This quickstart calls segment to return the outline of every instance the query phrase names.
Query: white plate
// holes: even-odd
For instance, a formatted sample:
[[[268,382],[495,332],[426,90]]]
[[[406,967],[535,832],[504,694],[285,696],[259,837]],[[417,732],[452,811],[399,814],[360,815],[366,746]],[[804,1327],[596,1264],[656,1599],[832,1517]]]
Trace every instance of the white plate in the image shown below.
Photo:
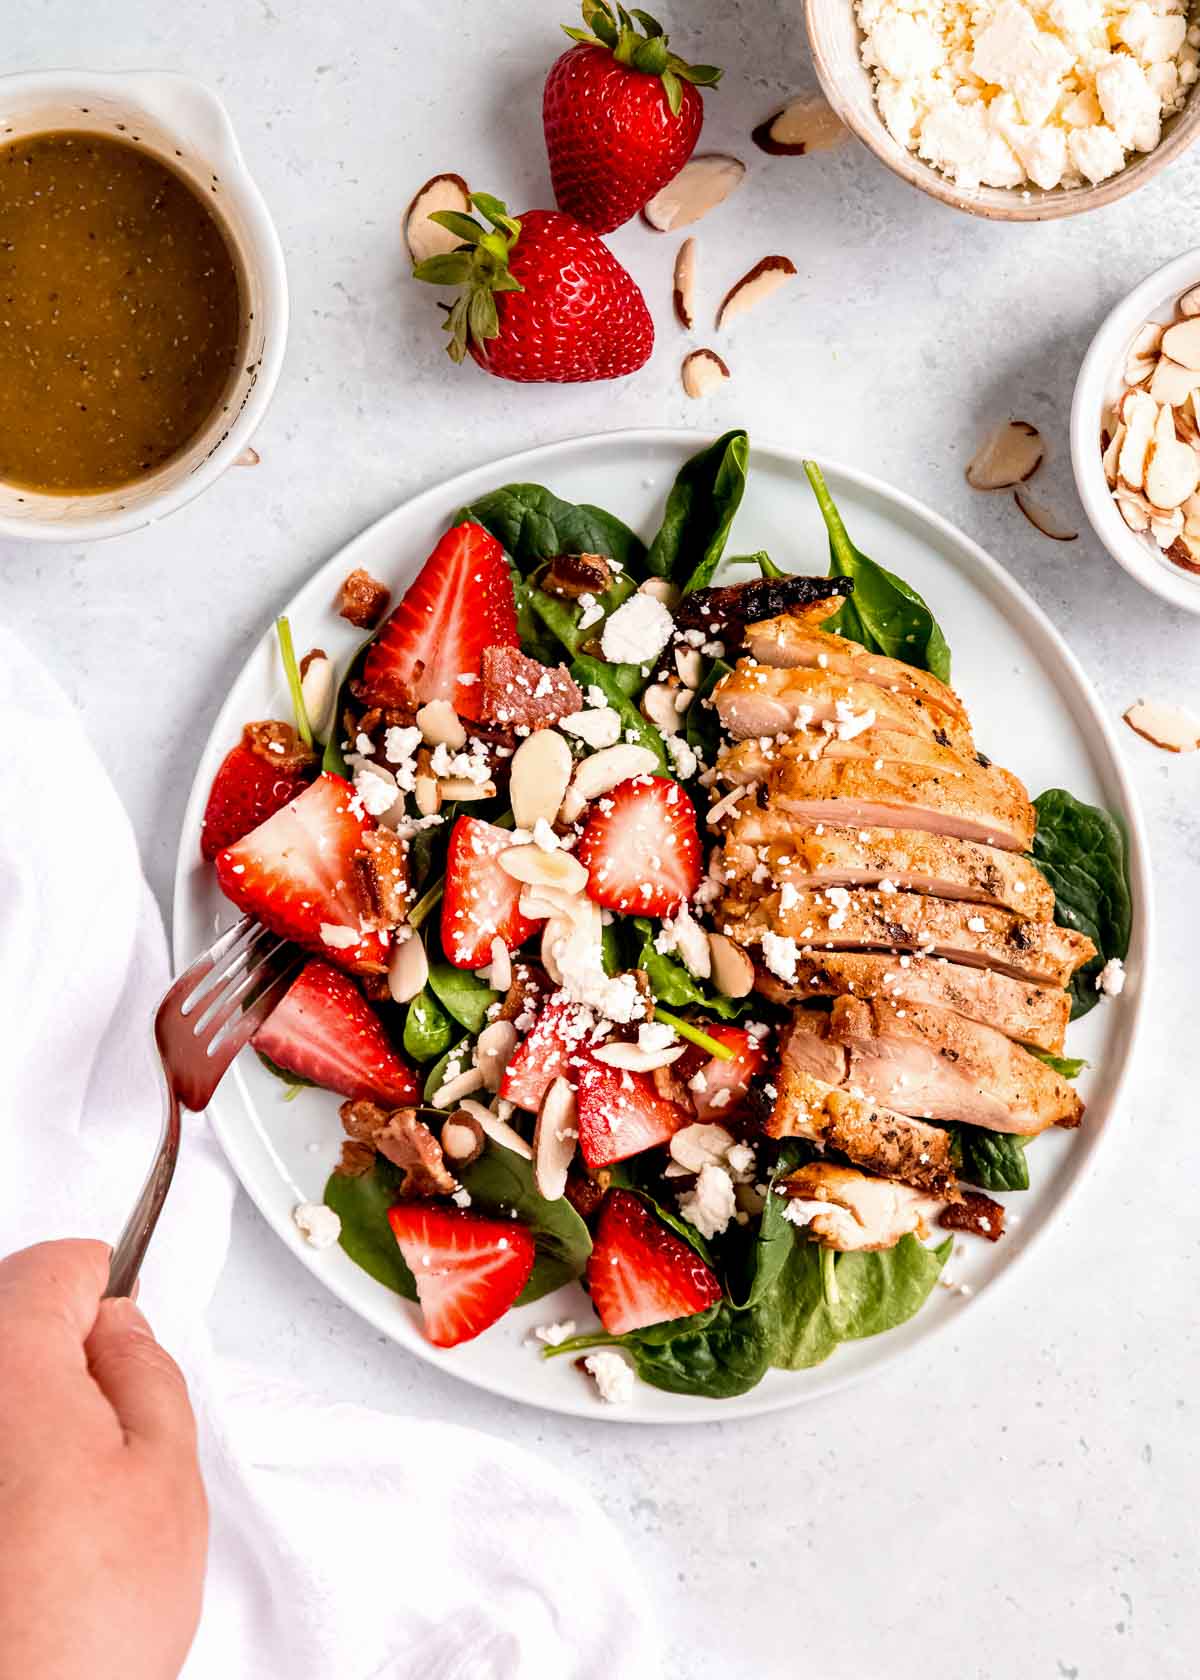
[[[686,1422],[754,1415],[829,1393],[891,1360],[980,1303],[1044,1232],[1083,1175],[1115,1115],[1144,1008],[1152,895],[1143,824],[1109,724],[1071,652],[1045,616],[993,560],[955,528],[907,496],[849,468],[822,463],[831,489],[859,546],[922,592],[946,632],[954,658],[954,678],[985,750],[1023,777],[1033,793],[1059,785],[1118,814],[1128,832],[1135,919],[1126,992],[1071,1029],[1068,1049],[1091,1063],[1079,1084],[1089,1109],[1081,1131],[1046,1134],[1031,1151],[1032,1189],[1008,1199],[1021,1220],[996,1247],[967,1239],[949,1269],[972,1289],[972,1301],[941,1287],[911,1323],[875,1339],[843,1346],[825,1365],[804,1373],[771,1372],[757,1389],[738,1399],[717,1401],[669,1395],[639,1384],[631,1408],[602,1407],[569,1357],[544,1362],[527,1343],[533,1326],[571,1317],[582,1327],[595,1322],[586,1298],[577,1285],[512,1314],[480,1338],[455,1350],[436,1351],[422,1337],[416,1309],[361,1272],[339,1249],[316,1253],[301,1240],[289,1216],[298,1199],[319,1200],[340,1141],[336,1099],[310,1090],[285,1103],[280,1085],[248,1052],[237,1062],[208,1110],[212,1124],[241,1182],[280,1237],[309,1269],[369,1323],[417,1355],[487,1390],[551,1410],[634,1421]],[[542,482],[569,501],[600,503],[648,536],[677,467],[706,439],[690,432],[645,430],[578,439],[525,452],[455,478],[386,515],[319,570],[287,606],[298,650],[320,644],[338,661],[349,655],[360,635],[332,611],[338,586],[351,567],[362,566],[400,592],[457,509],[485,491],[519,479]],[[232,913],[198,851],[205,797],[219,762],[248,719],[291,714],[270,628],[222,707],[200,761],[183,828],[175,894],[175,955],[181,967],[205,946]],[[788,569],[824,574],[828,561],[823,526],[794,452],[756,447],[747,491],[729,548],[731,555],[766,548]]]

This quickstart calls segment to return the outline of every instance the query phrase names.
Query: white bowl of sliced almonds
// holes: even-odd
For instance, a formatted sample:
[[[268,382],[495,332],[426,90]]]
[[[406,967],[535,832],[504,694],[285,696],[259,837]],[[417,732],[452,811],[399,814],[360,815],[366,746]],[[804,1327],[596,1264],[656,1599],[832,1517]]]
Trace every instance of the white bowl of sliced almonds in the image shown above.
[[[1095,337],[1081,367],[1071,412],[1071,447],[1074,472],[1081,499],[1095,532],[1118,563],[1142,584],[1174,605],[1200,613],[1200,249],[1187,252],[1153,273],[1112,310]]]

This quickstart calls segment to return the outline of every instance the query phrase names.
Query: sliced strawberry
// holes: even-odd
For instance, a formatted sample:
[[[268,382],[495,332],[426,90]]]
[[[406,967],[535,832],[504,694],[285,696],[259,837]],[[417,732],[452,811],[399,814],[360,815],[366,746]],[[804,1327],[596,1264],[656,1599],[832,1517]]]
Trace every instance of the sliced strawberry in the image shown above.
[[[538,1111],[546,1091],[557,1076],[574,1078],[573,1065],[578,1050],[595,1024],[595,1017],[587,1010],[563,997],[554,997],[543,1007],[527,1036],[522,1037],[514,1054],[506,1066],[499,1093],[502,1098],[534,1113]]]
[[[204,813],[201,835],[201,851],[205,861],[212,862],[220,851],[239,840],[285,805],[306,787],[311,777],[302,770],[273,764],[267,756],[253,749],[243,740],[226,755],[215,776]]]
[[[469,523],[454,527],[443,536],[394,611],[385,622],[368,651],[362,673],[363,695],[381,705],[415,707],[436,699],[448,700],[462,717],[480,718],[482,655],[488,645],[519,646],[513,587],[507,557],[499,542],[480,525]]]
[[[396,1053],[379,1020],[352,980],[322,960],[314,959],[306,964],[300,975],[250,1042],[281,1069],[346,1098],[373,1101],[388,1110],[418,1102],[419,1089],[412,1071]]]
[[[228,898],[280,935],[313,950],[340,967],[363,972],[386,969],[387,942],[379,932],[361,930],[366,907],[354,866],[355,854],[362,851],[362,836],[376,827],[344,779],[326,772],[292,801],[235,844],[224,849],[216,859],[218,882]],[[358,936],[348,943],[349,931]]]
[[[463,1211],[414,1202],[393,1206],[387,1214],[395,1239],[414,1277],[428,1339],[436,1346],[447,1347],[472,1339],[498,1320],[514,1304],[530,1275],[535,1259],[535,1242],[528,1229],[515,1221],[490,1219]]]
[[[500,936],[509,952],[517,950],[539,924],[522,915],[518,907],[523,886],[502,868],[496,858],[514,845],[511,832],[465,814],[457,819],[451,834],[447,859],[441,926],[442,946],[449,961],[456,967],[474,970],[490,963],[492,941]]]
[[[588,894],[598,905],[625,913],[659,916],[671,914],[692,897],[701,881],[702,859],[695,810],[689,797],[678,783],[661,776],[641,775],[625,781],[592,805],[576,854],[589,872]]]
[[[615,1335],[702,1312],[722,1298],[722,1287],[713,1272],[690,1245],[660,1224],[637,1195],[622,1189],[610,1190],[601,1208],[585,1273],[594,1306],[606,1331]]]
[[[743,1028],[722,1023],[698,1022],[707,1034],[736,1052],[732,1060],[712,1057],[702,1062],[699,1072],[704,1076],[702,1080],[695,1076],[689,1086],[700,1121],[722,1124],[743,1114],[749,1089],[767,1061],[766,1039],[756,1037]]]
[[[659,1095],[650,1074],[630,1072],[601,1063],[582,1048],[576,1058],[577,1114],[580,1148],[588,1167],[597,1168],[625,1159],[667,1141],[676,1131],[695,1120],[692,1112],[681,1105]]]

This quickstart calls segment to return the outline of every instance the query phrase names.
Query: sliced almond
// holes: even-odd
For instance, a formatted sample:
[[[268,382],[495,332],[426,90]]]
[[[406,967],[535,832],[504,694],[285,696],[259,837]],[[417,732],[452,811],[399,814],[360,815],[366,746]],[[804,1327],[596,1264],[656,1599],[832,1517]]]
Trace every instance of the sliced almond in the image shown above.
[[[576,892],[569,892],[557,886],[540,883],[526,885],[519,898],[519,908],[522,915],[533,921],[555,918],[571,923],[591,912],[585,908],[591,903]]]
[[[681,244],[675,260],[673,280],[673,306],[677,320],[684,329],[690,331],[694,325],[695,313],[694,299],[695,285],[695,239],[689,236]]]
[[[1151,536],[1161,549],[1168,551],[1176,540],[1183,536],[1185,525],[1182,509],[1177,508],[1166,518],[1151,518],[1149,530]]]
[[[446,699],[436,699],[426,704],[416,712],[414,720],[426,744],[433,747],[444,745],[457,751],[466,745],[467,738],[466,731],[453,706]]]
[[[728,1151],[735,1145],[735,1138],[727,1129],[713,1122],[697,1122],[683,1127],[672,1135],[668,1147],[672,1162],[685,1173],[699,1174],[705,1166],[724,1164]]]
[[[644,716],[665,735],[677,734],[682,726],[683,718],[676,706],[676,690],[665,683],[654,683],[649,685],[643,693],[640,705]]]
[[[446,1082],[433,1093],[430,1104],[437,1108],[451,1108],[470,1097],[472,1093],[483,1087],[484,1082],[482,1072],[477,1068],[472,1066]]]
[[[440,1136],[440,1143],[445,1159],[459,1171],[473,1163],[483,1151],[485,1135],[477,1119],[466,1111],[460,1109],[451,1114],[443,1123]]]
[[[1180,316],[1187,318],[1200,316],[1200,285],[1184,293],[1178,300],[1177,307]]]
[[[464,1099],[461,1104],[462,1109],[472,1118],[477,1121],[488,1138],[502,1147],[510,1150],[527,1160],[531,1160],[533,1152],[529,1143],[510,1125],[491,1109],[476,1100]]]
[[[1167,552],[1167,557],[1174,564],[1192,573],[1200,573],[1200,536],[1191,535],[1186,528],[1184,534],[1174,542]]]
[[[554,823],[572,774],[573,762],[571,751],[566,739],[554,729],[539,729],[522,741],[513,755],[510,772],[510,801],[517,826],[531,831],[540,819]]]
[[[251,446],[247,446],[234,460],[233,465],[245,467],[261,464],[261,456],[258,450]]]
[[[1183,707],[1174,704],[1155,701],[1139,700],[1124,713],[1124,720],[1134,732],[1157,747],[1174,753],[1191,752],[1200,749],[1200,717]]]
[[[1130,529],[1137,533],[1143,533],[1149,530],[1150,520],[1141,503],[1140,499],[1126,494],[1122,494],[1118,491],[1115,498],[1118,509],[1123,519]]]
[[[387,973],[389,992],[393,1001],[399,1004],[408,1004],[422,991],[428,981],[429,969],[427,957],[422,938],[410,933],[406,938],[396,940],[390,954]]]
[[[1127,354],[1124,375],[1126,385],[1137,386],[1150,377],[1154,371],[1163,341],[1165,329],[1162,323],[1150,322],[1138,330]]]
[[[484,1027],[477,1038],[474,1053],[474,1064],[482,1075],[485,1088],[494,1094],[499,1091],[504,1072],[516,1049],[518,1041],[517,1029],[511,1020],[497,1020]]]
[[[1119,474],[1119,456],[1125,438],[1126,428],[1123,422],[1119,421],[1102,458],[1103,468],[1109,487],[1116,486]]]
[[[1162,353],[1186,368],[1200,370],[1200,319],[1193,318],[1178,322],[1168,327],[1163,334],[1161,344]]]
[[[1173,411],[1164,406],[1159,412],[1145,469],[1144,485],[1147,496],[1157,508],[1168,510],[1179,507],[1195,492],[1200,481],[1200,459],[1190,445],[1179,442],[1176,436]]]
[[[1001,425],[985,440],[966,468],[967,483],[974,489],[988,491],[1007,489],[1026,482],[1032,477],[1044,458],[1045,448],[1039,430],[1031,423],[1021,420],[1008,420]]]
[[[704,348],[691,351],[681,363],[681,380],[685,394],[692,399],[703,399],[730,379],[730,371],[724,360],[711,349]]]
[[[638,591],[660,601],[671,611],[678,605],[682,593],[679,585],[666,578],[652,577],[642,582],[638,587]]]
[[[1123,417],[1126,425],[1126,435],[1120,451],[1119,462],[1120,477],[1132,488],[1140,490],[1143,486],[1146,462],[1158,415],[1158,406],[1146,392],[1131,393],[1124,405]]]
[[[575,770],[571,789],[586,802],[607,793],[624,781],[643,774],[650,774],[659,767],[659,759],[650,749],[630,743],[621,743],[598,751],[582,761]]]
[[[716,328],[723,331],[736,319],[763,301],[796,276],[798,270],[789,258],[779,255],[769,255],[760,260],[730,288],[717,311]]]
[[[560,1199],[565,1191],[569,1168],[575,1154],[577,1139],[576,1093],[566,1078],[558,1076],[549,1085],[541,1102],[534,1133],[533,1157],[535,1186],[542,1197],[550,1202]]]
[[[709,942],[713,985],[725,996],[736,999],[747,996],[753,988],[755,974],[753,962],[744,950],[725,935],[718,933],[709,933]]]
[[[480,783],[464,778],[441,778],[439,785],[443,799],[451,801],[466,802],[476,802],[491,799],[496,796],[496,785],[490,780]]]
[[[753,130],[751,138],[763,151],[776,156],[796,156],[833,149],[849,138],[849,131],[825,101],[815,96],[803,96],[794,99]]]
[[[704,661],[699,649],[686,644],[680,644],[675,648],[674,657],[675,666],[681,682],[687,687],[694,690],[699,688],[704,676]]]
[[[708,979],[711,974],[711,956],[709,936],[703,927],[695,920],[687,906],[683,905],[667,923],[673,935],[676,953],[694,977],[700,979]]]
[[[468,186],[461,176],[452,172],[433,176],[417,191],[404,214],[404,233],[412,262],[415,266],[433,256],[449,253],[464,243],[459,236],[429,219],[434,212],[455,211],[469,215],[471,208]]]
[[[515,846],[499,854],[497,860],[501,868],[513,879],[529,885],[555,888],[572,894],[582,892],[588,880],[588,874],[583,864],[569,852],[561,848],[548,851],[534,844]]]
[[[1182,504],[1182,511],[1189,534],[1200,535],[1200,494],[1194,494]]]
[[[661,188],[642,209],[643,220],[655,231],[665,232],[694,223],[717,207],[741,184],[746,172],[745,165],[735,158],[724,154],[705,154],[691,158],[667,186]]]
[[[658,1050],[644,1050],[636,1042],[616,1041],[591,1050],[593,1057],[608,1066],[631,1072],[652,1072],[656,1069],[670,1066],[684,1054],[687,1046],[682,1044],[668,1046]]]
[[[309,650],[300,663],[301,690],[306,714],[314,735],[319,739],[325,739],[332,726],[336,695],[335,674],[333,664],[321,648]]]
[[[1014,499],[1018,507],[1034,527],[1045,536],[1055,541],[1068,542],[1078,539],[1078,531],[1070,528],[1052,512],[1039,503],[1030,498],[1025,490],[1020,488],[1014,491]]]
[[[1164,355],[1157,360],[1148,388],[1150,396],[1158,402],[1172,406],[1178,406],[1184,403],[1194,388],[1200,384],[1200,371],[1183,367]]]
[[[436,815],[440,810],[442,799],[442,789],[435,776],[417,774],[414,779],[414,798],[419,814],[423,816]]]
[[[558,962],[557,954],[569,939],[573,930],[571,922],[561,917],[550,917],[544,925],[540,945],[541,964],[555,985],[560,987],[563,982],[563,975]]]
[[[513,978],[511,954],[501,937],[497,936],[491,941],[490,952],[491,960],[488,973],[488,983],[491,989],[500,992],[507,993],[511,987]]]

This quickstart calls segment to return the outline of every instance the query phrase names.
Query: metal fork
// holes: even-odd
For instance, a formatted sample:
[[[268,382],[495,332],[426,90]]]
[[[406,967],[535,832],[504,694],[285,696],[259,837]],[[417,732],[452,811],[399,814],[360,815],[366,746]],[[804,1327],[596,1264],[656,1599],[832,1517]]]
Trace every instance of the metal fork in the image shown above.
[[[246,916],[226,932],[173,983],[156,1012],[154,1031],[165,1083],[165,1116],[157,1154],[136,1204],[113,1251],[105,1297],[127,1296],[131,1293],[171,1184],[180,1145],[180,1107],[199,1112],[207,1105],[230,1064],[275,1007],[303,958],[300,951]]]

